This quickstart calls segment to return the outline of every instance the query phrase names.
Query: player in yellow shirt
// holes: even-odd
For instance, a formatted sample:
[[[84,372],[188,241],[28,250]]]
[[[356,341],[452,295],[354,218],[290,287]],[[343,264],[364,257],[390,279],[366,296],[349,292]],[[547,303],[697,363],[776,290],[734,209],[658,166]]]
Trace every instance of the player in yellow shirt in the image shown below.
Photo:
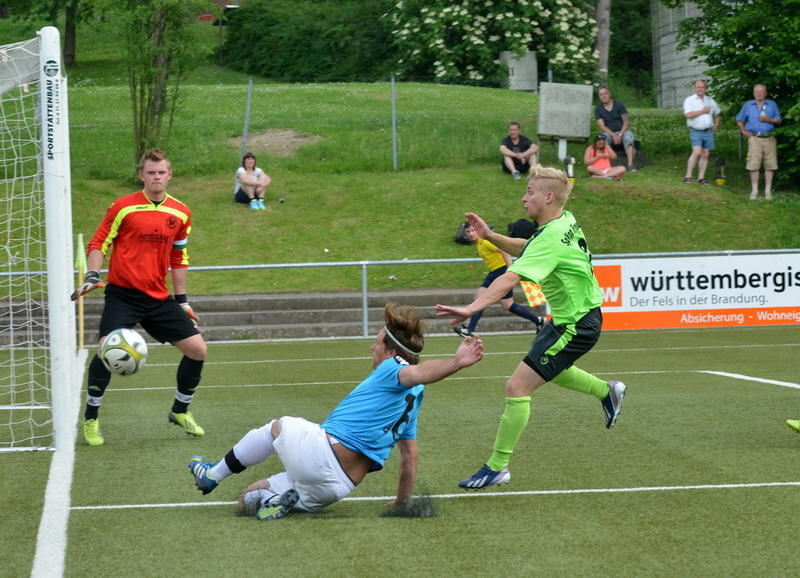
[[[511,263],[511,258],[509,254],[503,251],[486,239],[479,238],[473,227],[466,222],[464,231],[466,236],[476,244],[478,254],[484,261],[489,271],[475,294],[476,299],[487,289],[496,278],[504,274]],[[537,331],[543,327],[544,319],[536,315],[529,307],[514,302],[512,288],[499,301],[503,309],[531,321],[536,327]],[[472,316],[467,326],[454,326],[454,330],[464,338],[473,334],[482,315],[482,310]]]

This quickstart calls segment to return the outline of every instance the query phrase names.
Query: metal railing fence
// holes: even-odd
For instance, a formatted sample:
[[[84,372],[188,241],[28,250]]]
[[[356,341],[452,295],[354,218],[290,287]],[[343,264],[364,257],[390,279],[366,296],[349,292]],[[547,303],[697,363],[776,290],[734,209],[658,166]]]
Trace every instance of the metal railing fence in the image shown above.
[[[483,260],[477,257],[471,258],[380,260],[292,263],[253,264],[243,265],[199,266],[190,268],[194,271],[203,271],[207,272],[241,270],[261,270],[307,268],[350,267],[355,267],[360,270],[361,280],[362,337],[368,337],[368,301],[369,297],[368,274],[368,268],[376,266],[400,266],[440,264],[479,263]],[[720,256],[796,253],[799,249],[775,249],[773,250],[740,250],[685,252],[664,252],[625,254],[600,254],[591,256],[594,263],[608,260],[675,257]],[[46,275],[46,271],[15,272],[0,272],[0,277],[35,275]]]

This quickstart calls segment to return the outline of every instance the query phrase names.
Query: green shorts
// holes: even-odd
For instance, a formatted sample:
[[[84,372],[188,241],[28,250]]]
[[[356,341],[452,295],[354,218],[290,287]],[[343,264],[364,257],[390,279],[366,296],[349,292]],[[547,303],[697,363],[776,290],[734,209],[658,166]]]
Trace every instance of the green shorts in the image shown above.
[[[602,320],[602,314],[599,307],[591,310],[575,324],[561,325],[546,324],[533,342],[530,350],[523,361],[546,381],[551,381],[562,372],[572,366],[576,360],[592,349],[598,340],[601,332]]]

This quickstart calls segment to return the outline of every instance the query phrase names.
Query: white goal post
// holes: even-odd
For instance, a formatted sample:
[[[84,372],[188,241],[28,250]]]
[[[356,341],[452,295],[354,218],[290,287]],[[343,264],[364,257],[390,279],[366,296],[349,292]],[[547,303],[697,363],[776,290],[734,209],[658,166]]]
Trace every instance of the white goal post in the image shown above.
[[[66,448],[74,442],[75,414],[82,371],[76,349],[75,308],[68,298],[73,284],[72,225],[68,130],[67,85],[63,72],[59,31],[53,27],[45,27],[31,40],[0,46],[0,219],[0,452]]]

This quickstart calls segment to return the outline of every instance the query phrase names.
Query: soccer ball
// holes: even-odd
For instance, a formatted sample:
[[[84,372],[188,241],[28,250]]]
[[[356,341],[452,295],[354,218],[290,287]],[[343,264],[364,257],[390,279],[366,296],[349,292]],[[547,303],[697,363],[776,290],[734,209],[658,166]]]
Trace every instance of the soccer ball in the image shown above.
[[[147,344],[140,334],[131,329],[121,328],[112,331],[107,335],[100,349],[99,355],[100,359],[107,369],[114,374],[126,376],[136,373],[140,368],[144,366],[148,351]]]

